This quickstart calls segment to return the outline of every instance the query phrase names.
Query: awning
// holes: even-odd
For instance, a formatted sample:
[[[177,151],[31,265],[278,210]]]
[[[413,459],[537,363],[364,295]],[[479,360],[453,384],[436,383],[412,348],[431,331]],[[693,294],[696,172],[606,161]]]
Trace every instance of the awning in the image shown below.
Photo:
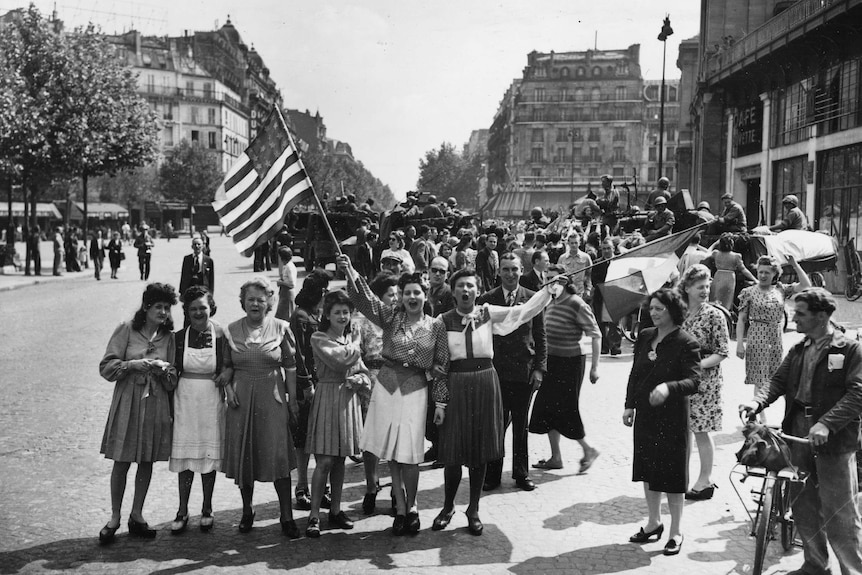
[[[129,217],[128,209],[118,204],[101,202],[89,202],[87,208],[88,218],[111,219],[124,219]],[[74,204],[82,218],[84,207],[83,202],[75,202]]]
[[[36,203],[36,218],[46,218],[59,220],[62,217],[59,211],[53,203]],[[24,202],[12,202],[12,217],[24,217]],[[2,202],[0,205],[0,217],[9,217],[8,202]]]

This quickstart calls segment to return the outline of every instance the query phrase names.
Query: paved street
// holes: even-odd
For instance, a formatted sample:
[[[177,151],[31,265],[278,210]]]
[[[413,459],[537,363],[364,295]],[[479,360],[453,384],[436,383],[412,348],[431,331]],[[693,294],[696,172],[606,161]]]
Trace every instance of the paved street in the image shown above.
[[[349,462],[344,495],[348,511],[358,520],[354,531],[327,531],[324,516],[322,539],[289,541],[281,535],[274,489],[261,484],[256,492],[257,520],[252,534],[239,535],[240,501],[238,490],[220,475],[215,488],[215,529],[207,534],[197,530],[201,500],[199,482],[193,487],[190,530],[175,538],[167,531],[177,507],[176,478],[163,462],[156,465],[144,516],[161,531],[154,542],[128,539],[125,523],[131,505],[132,479],[127,490],[122,527],[113,546],[99,547],[96,536],[110,515],[108,485],[111,463],[100,456],[99,446],[112,389],[98,374],[98,365],[112,330],[136,310],[144,284],[138,278],[134,251],[126,247],[127,259],[119,280],[94,281],[90,270],[60,278],[44,277],[38,285],[19,277],[0,276],[0,390],[0,573],[254,573],[296,571],[315,573],[365,573],[394,570],[400,573],[672,573],[715,574],[750,573],[754,549],[745,510],[728,478],[741,437],[734,406],[750,397],[751,389],[743,385],[743,362],[734,357],[725,361],[725,427],[716,437],[715,499],[685,505],[683,553],[676,557],[662,556],[663,541],[642,546],[627,543],[647,514],[640,485],[630,482],[631,431],[621,424],[623,396],[632,356],[603,359],[598,384],[586,384],[581,397],[589,441],[603,453],[586,476],[576,474],[581,453],[575,441],[564,441],[565,469],[532,474],[540,488],[530,493],[517,491],[504,473],[504,487],[482,497],[481,516],[487,526],[482,537],[468,535],[464,514],[457,514],[448,530],[433,533],[429,527],[442,502],[443,470],[424,467],[420,478],[421,533],[416,537],[394,538],[389,534],[392,518],[385,513],[389,488],[381,491],[377,515],[362,517],[360,506],[365,487],[361,466]],[[217,320],[225,323],[240,317],[239,285],[253,275],[250,260],[239,257],[227,238],[212,237],[216,279]],[[189,238],[156,241],[151,280],[178,283],[181,257],[189,251]],[[775,543],[768,558],[769,574],[784,573],[802,564],[799,549],[784,555]],[[856,322],[862,305],[842,301],[838,321]],[[532,462],[549,454],[545,437],[530,437]],[[466,508],[467,482],[465,477],[457,502],[459,512]],[[770,420],[779,421],[782,405],[770,408]],[[297,512],[301,530],[308,512]],[[388,486],[388,471],[383,464],[382,482]],[[181,323],[178,307],[173,316]]]

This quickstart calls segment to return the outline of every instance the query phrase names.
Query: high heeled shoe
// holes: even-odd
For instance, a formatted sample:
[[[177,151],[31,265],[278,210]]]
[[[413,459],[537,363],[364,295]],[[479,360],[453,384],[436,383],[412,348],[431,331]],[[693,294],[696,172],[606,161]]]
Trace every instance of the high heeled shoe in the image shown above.
[[[482,534],[484,528],[483,524],[478,515],[478,514],[471,516],[465,512],[468,522],[468,530],[471,535],[478,536]]]
[[[670,556],[679,554],[684,540],[684,536],[680,534],[680,535],[670,538],[664,548],[663,554]]]
[[[116,532],[119,528],[120,524],[115,527],[110,527],[108,523],[100,530],[99,535],[99,540],[101,545],[106,545],[114,541]]]
[[[295,520],[280,521],[283,535],[287,536],[291,539],[298,539],[300,536],[300,532],[297,525]]]
[[[414,535],[418,534],[421,528],[421,524],[418,512],[414,511],[407,513],[406,518],[406,525],[405,525],[407,533]]]
[[[406,532],[406,518],[404,515],[396,514],[393,522],[392,531],[393,536],[403,536]]]
[[[252,530],[255,517],[255,511],[253,511],[249,514],[243,513],[241,520],[239,524],[238,529],[240,533],[247,533]]]
[[[311,538],[319,538],[321,535],[320,525],[320,521],[319,517],[309,517],[308,522],[305,533],[306,537]]]
[[[445,529],[449,524],[455,512],[454,508],[447,511],[444,509],[440,511],[433,521],[432,526],[432,530],[437,531]]]
[[[712,498],[717,487],[715,484],[712,484],[700,490],[690,490],[685,493],[685,499],[697,501],[702,500],[707,500]]]
[[[175,518],[171,525],[171,535],[178,535],[186,530],[189,518],[189,514],[187,512],[184,516],[178,513]]]
[[[370,515],[374,513],[376,506],[377,491],[373,493],[366,493],[364,496],[362,506],[363,513],[366,515]]]
[[[211,511],[203,511],[201,517],[199,525],[200,531],[206,532],[210,531],[213,527],[214,523],[214,519]]]
[[[648,532],[647,532],[641,527],[639,532],[629,538],[630,543],[648,543],[654,536],[657,542],[662,536],[664,529],[663,524],[659,524],[656,528]]]
[[[139,522],[130,517],[128,521],[128,527],[130,536],[143,538],[147,539],[151,539],[155,538],[157,533],[156,530],[150,528],[146,522]]]

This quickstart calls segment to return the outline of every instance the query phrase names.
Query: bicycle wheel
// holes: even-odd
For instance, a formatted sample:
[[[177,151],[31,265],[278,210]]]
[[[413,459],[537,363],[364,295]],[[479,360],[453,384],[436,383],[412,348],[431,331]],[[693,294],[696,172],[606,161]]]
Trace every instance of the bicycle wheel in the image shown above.
[[[763,493],[761,499],[761,509],[755,531],[756,544],[753,571],[753,575],[761,575],[763,569],[767,548],[771,538],[775,521],[775,508],[774,504],[775,486],[776,477],[774,473],[770,472],[764,481]]]
[[[818,272],[813,272],[809,274],[809,278],[811,282],[814,287],[824,287],[825,283],[825,279],[822,273]]]
[[[859,274],[854,273],[852,274],[848,274],[845,287],[845,295],[849,301],[856,301],[862,294],[862,290],[859,285],[860,281]]]
[[[790,504],[790,481],[781,481],[779,489],[777,491],[777,496],[780,503],[780,508],[776,510],[776,514],[781,524],[781,541],[785,553],[793,547],[795,535],[795,526],[791,515]]]

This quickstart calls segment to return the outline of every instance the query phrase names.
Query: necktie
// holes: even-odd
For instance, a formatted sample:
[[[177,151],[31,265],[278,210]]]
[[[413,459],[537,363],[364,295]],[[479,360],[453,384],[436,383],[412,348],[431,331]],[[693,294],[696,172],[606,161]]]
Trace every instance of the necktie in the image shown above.
[[[509,307],[513,306],[515,301],[515,296],[514,291],[510,291],[506,297],[506,305]]]
[[[196,263],[197,273],[202,273],[203,269],[202,268],[202,261],[200,256],[199,255],[196,259]]]

